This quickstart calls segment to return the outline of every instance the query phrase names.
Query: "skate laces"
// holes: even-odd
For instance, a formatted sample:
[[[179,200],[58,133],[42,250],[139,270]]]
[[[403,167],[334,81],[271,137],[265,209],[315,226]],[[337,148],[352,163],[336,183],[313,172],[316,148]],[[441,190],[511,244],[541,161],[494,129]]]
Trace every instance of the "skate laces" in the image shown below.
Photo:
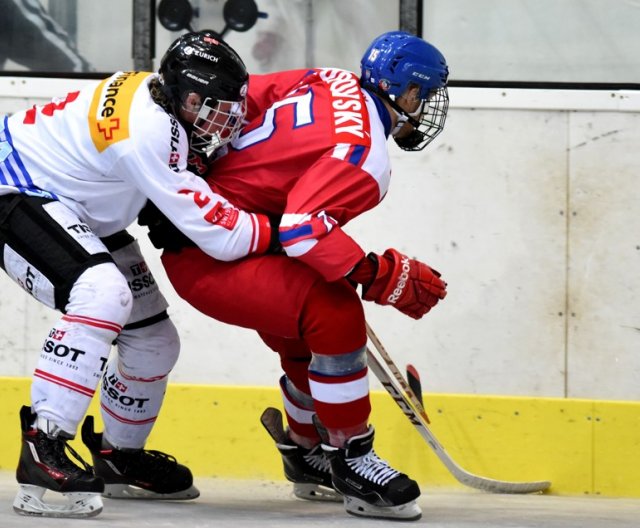
[[[169,474],[174,470],[177,465],[177,460],[172,456],[162,452],[154,450],[142,450],[135,452],[128,452],[114,449],[112,450],[118,454],[118,458],[125,463],[125,468],[121,471],[125,472],[142,473],[151,472],[157,475],[162,473]]]
[[[352,458],[346,458],[345,461],[349,467],[357,474],[370,481],[378,485],[383,486],[401,473],[388,465],[388,463],[378,457],[372,449],[370,452],[363,456]]]
[[[330,471],[330,463],[328,458],[324,452],[319,445],[309,450],[309,452],[303,455],[303,459],[314,469],[324,472],[329,473]]]
[[[48,437],[44,432],[38,430],[38,445],[42,450],[44,455],[52,458],[56,468],[64,470],[92,472],[93,468],[70,446],[66,438],[57,437],[53,438]],[[68,456],[65,450],[70,453],[76,461],[80,463],[82,467],[78,467]]]

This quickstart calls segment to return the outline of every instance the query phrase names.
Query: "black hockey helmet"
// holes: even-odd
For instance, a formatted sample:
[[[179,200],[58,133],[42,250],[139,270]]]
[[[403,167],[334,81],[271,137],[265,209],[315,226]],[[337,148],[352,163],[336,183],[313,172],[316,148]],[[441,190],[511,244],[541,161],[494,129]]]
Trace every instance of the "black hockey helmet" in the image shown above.
[[[243,62],[239,56],[216,32],[209,30],[185,33],[173,43],[162,58],[159,69],[162,91],[167,98],[172,111],[191,134],[191,148],[199,152],[209,152],[234,138],[238,132],[245,114],[245,102],[249,75]],[[219,102],[228,103],[236,103],[229,115],[228,126],[233,129],[221,134],[209,134],[204,123],[219,106]],[[180,116],[180,110],[183,106],[188,94],[199,94],[202,108],[195,123],[184,123]]]

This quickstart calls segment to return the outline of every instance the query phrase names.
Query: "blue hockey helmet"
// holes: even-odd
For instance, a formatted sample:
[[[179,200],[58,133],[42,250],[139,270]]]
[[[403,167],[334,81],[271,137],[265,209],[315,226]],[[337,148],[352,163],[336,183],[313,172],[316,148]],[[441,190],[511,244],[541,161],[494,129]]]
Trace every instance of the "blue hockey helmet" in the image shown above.
[[[415,130],[409,137],[395,140],[404,150],[421,150],[439,134],[443,128],[449,101],[447,89],[448,67],[445,58],[437,48],[420,38],[404,31],[392,31],[380,35],[370,44],[361,61],[361,85],[389,101],[396,112],[403,116],[404,121],[412,124]],[[396,98],[400,97],[411,87],[419,87],[418,97],[423,103],[418,114],[408,114],[395,103]]]

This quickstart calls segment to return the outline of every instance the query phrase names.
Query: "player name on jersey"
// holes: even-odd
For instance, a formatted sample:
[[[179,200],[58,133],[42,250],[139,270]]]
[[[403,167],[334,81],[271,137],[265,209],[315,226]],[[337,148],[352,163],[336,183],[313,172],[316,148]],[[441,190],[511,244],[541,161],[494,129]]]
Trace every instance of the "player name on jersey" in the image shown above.
[[[368,134],[364,132],[369,129],[368,117],[358,78],[352,73],[344,70],[334,69],[321,69],[320,74],[321,79],[329,86],[332,97],[331,105],[333,110],[334,126],[334,133],[338,143],[369,145]]]

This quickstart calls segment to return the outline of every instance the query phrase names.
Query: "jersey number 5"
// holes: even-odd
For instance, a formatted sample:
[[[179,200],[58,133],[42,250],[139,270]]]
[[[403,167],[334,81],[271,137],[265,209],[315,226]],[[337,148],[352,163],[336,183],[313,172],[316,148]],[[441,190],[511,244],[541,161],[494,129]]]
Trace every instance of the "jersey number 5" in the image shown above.
[[[232,144],[235,150],[242,150],[254,144],[267,140],[272,136],[276,129],[275,119],[277,110],[282,107],[288,105],[294,105],[294,118],[293,129],[298,128],[313,123],[312,111],[311,107],[313,98],[313,94],[310,89],[307,93],[290,97],[277,102],[270,107],[265,113],[264,121],[260,126],[238,137]]]

